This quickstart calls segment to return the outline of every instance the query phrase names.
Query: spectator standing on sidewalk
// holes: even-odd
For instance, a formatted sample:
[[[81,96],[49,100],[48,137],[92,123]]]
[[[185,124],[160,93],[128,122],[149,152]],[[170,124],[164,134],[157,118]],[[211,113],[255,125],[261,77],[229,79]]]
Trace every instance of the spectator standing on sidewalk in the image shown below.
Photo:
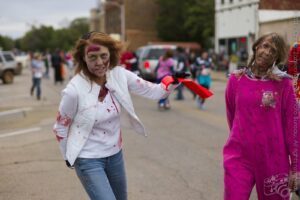
[[[253,55],[246,68],[235,72],[231,75],[226,90],[226,102],[227,118],[230,130],[230,134],[223,150],[225,191],[224,200],[236,200],[249,199],[252,190],[255,184],[259,200],[289,200],[290,190],[295,191],[300,186],[299,177],[300,164],[299,159],[300,153],[299,149],[300,133],[299,107],[297,105],[291,77],[277,68],[277,65],[284,62],[286,58],[286,45],[282,37],[275,33],[271,33],[261,37],[252,45]]]
[[[144,80],[132,72],[118,65],[121,48],[121,44],[105,33],[95,32],[91,32],[84,35],[78,40],[74,49],[74,60],[77,67],[75,76],[71,80],[63,91],[58,114],[57,120],[54,126],[54,131],[59,142],[61,151],[68,167],[74,167],[80,180],[91,200],[127,200],[127,184],[122,150],[121,111],[121,107],[127,112],[131,125],[138,134],[146,135],[144,127],[134,110],[133,104],[131,99],[130,92],[152,99],[159,99],[168,96],[176,85],[176,78],[169,76],[165,77],[160,84],[155,84]]]
[[[31,96],[35,95],[34,94],[35,88],[36,90],[36,94],[37,100],[40,100],[41,98],[41,83],[43,75],[44,62],[43,62],[41,54],[37,53],[36,52],[33,56],[33,58],[31,61],[32,82],[32,85],[30,91]]]

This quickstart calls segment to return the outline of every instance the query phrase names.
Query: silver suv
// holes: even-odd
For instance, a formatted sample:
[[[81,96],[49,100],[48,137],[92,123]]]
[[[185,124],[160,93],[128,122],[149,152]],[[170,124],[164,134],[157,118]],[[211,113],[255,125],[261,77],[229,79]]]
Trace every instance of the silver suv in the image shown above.
[[[14,78],[14,74],[18,73],[18,65],[13,53],[9,51],[0,51],[0,77],[2,80],[4,84],[9,84],[13,83]]]
[[[138,66],[140,74],[144,79],[152,81],[155,81],[156,77],[155,73],[155,69],[158,63],[160,57],[163,56],[168,49],[172,49],[174,52],[176,49],[176,45],[146,45],[148,46],[143,46],[137,49],[136,54],[138,58]]]

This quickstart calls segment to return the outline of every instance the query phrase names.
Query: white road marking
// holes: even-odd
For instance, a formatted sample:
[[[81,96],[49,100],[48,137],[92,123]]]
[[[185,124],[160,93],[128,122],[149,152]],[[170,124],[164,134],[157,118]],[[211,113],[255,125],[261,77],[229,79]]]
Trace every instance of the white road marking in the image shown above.
[[[6,95],[1,97],[0,100],[1,101],[6,101],[18,99],[30,98],[30,95],[28,94],[19,94],[21,95],[7,96]]]
[[[0,134],[0,138],[10,137],[13,136],[25,134],[39,131],[42,129],[39,127],[34,127],[36,128],[25,129],[21,130],[8,133],[2,134]]]
[[[0,112],[0,117],[7,115],[15,114],[17,113],[21,113],[32,110],[32,107],[26,107],[24,108],[16,109],[4,111]]]

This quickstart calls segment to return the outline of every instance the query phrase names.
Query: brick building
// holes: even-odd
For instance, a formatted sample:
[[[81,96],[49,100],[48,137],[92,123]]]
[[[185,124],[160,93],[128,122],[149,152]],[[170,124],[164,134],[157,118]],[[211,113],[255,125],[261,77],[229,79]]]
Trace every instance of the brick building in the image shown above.
[[[158,12],[158,7],[154,0],[107,0],[104,2],[99,1],[99,15],[98,13],[99,20],[91,20],[91,23],[98,23],[98,25],[91,25],[91,27],[98,28],[93,30],[102,31],[112,35],[117,38],[124,41],[129,45],[128,48],[134,50],[141,46],[145,45],[151,41],[159,41],[157,34],[155,25],[156,19]],[[95,11],[90,15],[96,16]]]

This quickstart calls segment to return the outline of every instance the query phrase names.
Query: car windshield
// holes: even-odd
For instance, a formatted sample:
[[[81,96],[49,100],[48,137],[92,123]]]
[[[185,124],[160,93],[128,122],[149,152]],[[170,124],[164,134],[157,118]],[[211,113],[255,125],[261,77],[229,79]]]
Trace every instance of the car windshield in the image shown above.
[[[166,49],[150,49],[147,56],[147,59],[153,59],[157,60],[158,59],[162,56],[163,56],[166,51]]]
[[[9,62],[10,61],[14,61],[14,59],[11,54],[3,54],[3,56],[4,56],[6,61]]]

